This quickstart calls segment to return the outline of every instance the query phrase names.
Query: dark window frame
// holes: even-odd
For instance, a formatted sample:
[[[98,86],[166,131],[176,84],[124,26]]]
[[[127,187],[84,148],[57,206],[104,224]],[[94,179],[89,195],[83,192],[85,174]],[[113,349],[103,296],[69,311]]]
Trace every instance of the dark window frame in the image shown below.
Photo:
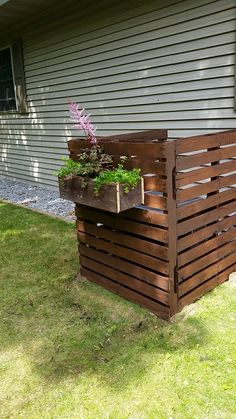
[[[6,55],[9,55],[10,61],[10,65],[11,69],[9,72],[11,71],[11,80],[9,83],[10,87],[13,88],[13,92],[11,96],[12,96],[12,100],[14,99],[14,108],[12,109],[1,109],[0,107],[0,113],[16,112],[17,110],[17,103],[16,98],[15,85],[13,67],[12,52],[11,45],[8,45],[0,49],[0,54],[6,52]],[[7,102],[7,97],[3,97],[0,97],[1,100],[4,100],[4,98]],[[1,78],[0,80],[0,84],[2,82]],[[9,79],[10,79],[10,75],[9,74]],[[5,82],[5,79],[2,80]],[[13,97],[14,94],[14,98]]]
[[[23,57],[22,42],[18,39],[4,46],[1,46],[0,51],[7,49],[10,49],[11,65],[14,90],[16,109],[10,110],[0,110],[0,114],[9,114],[14,113],[23,114],[28,113],[26,90],[25,79]]]

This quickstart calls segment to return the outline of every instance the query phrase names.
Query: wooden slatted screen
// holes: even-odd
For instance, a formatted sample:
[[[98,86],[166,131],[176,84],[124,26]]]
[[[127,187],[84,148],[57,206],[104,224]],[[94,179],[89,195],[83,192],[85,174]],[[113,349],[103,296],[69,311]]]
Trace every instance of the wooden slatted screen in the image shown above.
[[[144,176],[145,192],[145,205],[116,215],[106,212],[81,206],[76,206],[77,225],[81,270],[82,275],[112,291],[149,309],[164,318],[169,318],[172,305],[170,294],[169,250],[168,212],[167,208],[168,204],[167,190],[168,172],[167,152],[172,143],[158,138],[167,138],[167,132],[158,130],[147,133],[141,133],[111,137],[99,140],[105,151],[113,156],[115,162],[119,161],[120,156],[127,155],[126,168],[140,167]],[[68,143],[72,159],[77,159],[81,149],[85,147],[85,143],[74,139]]]
[[[218,284],[228,279],[229,274],[236,269],[236,142],[236,130],[209,135],[182,139],[176,141],[176,195],[177,217],[178,252],[178,310],[195,300]]]
[[[226,280],[231,272],[236,268],[236,131],[187,138],[176,140],[165,140],[167,132],[163,130],[156,130],[145,133],[129,134],[99,139],[105,151],[113,155],[116,163],[123,154],[128,157],[126,164],[127,168],[140,167],[145,181],[145,204],[117,215],[84,206],[76,206],[77,225],[81,271],[82,275],[110,290],[149,309],[163,318],[168,319],[187,304],[195,300],[218,284]],[[84,141],[72,139],[69,143],[70,157],[75,160],[86,145]]]

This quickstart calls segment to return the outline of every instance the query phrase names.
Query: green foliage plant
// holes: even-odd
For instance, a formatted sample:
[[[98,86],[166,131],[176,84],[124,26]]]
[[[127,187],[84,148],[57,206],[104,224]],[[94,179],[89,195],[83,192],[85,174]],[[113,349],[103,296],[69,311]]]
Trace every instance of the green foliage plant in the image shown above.
[[[58,177],[60,178],[64,178],[67,176],[71,175],[75,175],[79,176],[81,173],[82,168],[81,167],[81,163],[73,161],[72,159],[66,158],[62,158],[62,159],[64,162],[64,166],[60,168],[57,172]]]
[[[67,176],[80,176],[84,178],[83,187],[86,187],[89,178],[93,178],[95,182],[94,193],[98,196],[101,189],[103,185],[110,185],[115,183],[119,183],[124,186],[124,190],[127,194],[130,189],[134,188],[139,184],[141,180],[140,169],[126,170],[123,166],[123,164],[118,164],[117,168],[105,169],[100,165],[99,161],[93,161],[93,160],[82,163],[80,161],[76,162],[70,159],[62,159],[65,161],[65,165],[57,172],[59,178],[63,179]],[[109,160],[107,158],[108,166],[110,165]]]
[[[139,184],[141,180],[140,169],[136,169],[128,170],[124,169],[123,165],[119,164],[117,168],[115,168],[112,170],[107,170],[103,172],[100,173],[95,179],[95,186],[94,190],[96,195],[99,195],[100,189],[101,189],[103,185],[107,185],[111,184],[118,183],[122,184],[124,187],[124,191],[128,194],[129,190],[134,188]]]
[[[69,175],[76,176],[80,176],[84,178],[82,185],[85,188],[89,179],[95,179],[95,186],[94,191],[97,196],[102,186],[108,184],[120,183],[124,186],[124,190],[127,194],[131,188],[135,188],[141,180],[140,169],[127,170],[122,166],[128,156],[120,156],[120,162],[117,167],[114,167],[113,157],[105,152],[95,135],[96,128],[90,119],[90,114],[86,114],[83,107],[70,100],[69,102],[69,106],[71,121],[74,122],[76,127],[83,131],[86,137],[88,144],[87,148],[84,148],[80,154],[77,162],[70,159],[64,159],[65,164],[57,173],[58,177],[62,179]]]
[[[113,168],[113,161],[112,157],[104,152],[100,145],[95,145],[89,148],[85,148],[79,156],[78,162],[76,162],[71,159],[62,159],[65,161],[65,165],[57,172],[58,177],[62,178],[69,175],[81,176],[89,178],[94,178],[106,168]]]

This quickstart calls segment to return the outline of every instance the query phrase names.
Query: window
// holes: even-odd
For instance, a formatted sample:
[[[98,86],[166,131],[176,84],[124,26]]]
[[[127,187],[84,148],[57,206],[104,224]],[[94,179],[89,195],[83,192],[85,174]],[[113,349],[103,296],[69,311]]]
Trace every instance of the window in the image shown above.
[[[16,111],[20,113],[26,113],[27,111],[26,89],[25,88],[24,73],[22,51],[21,42],[16,40],[12,45],[2,49],[0,49],[0,112],[5,112]]]
[[[16,104],[14,86],[12,67],[11,58],[11,52],[10,48],[5,48],[7,49],[0,50],[0,111],[16,110]]]

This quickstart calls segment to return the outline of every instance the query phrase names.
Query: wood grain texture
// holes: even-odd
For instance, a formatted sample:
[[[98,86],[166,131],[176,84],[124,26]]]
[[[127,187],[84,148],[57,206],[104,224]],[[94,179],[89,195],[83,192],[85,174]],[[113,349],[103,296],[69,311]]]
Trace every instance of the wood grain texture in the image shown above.
[[[192,247],[204,241],[208,241],[213,236],[219,233],[225,229],[227,229],[233,226],[236,226],[236,215],[228,217],[222,220],[217,219],[214,223],[205,226],[199,230],[194,231],[196,232],[191,232],[186,236],[179,238],[178,243],[178,251],[180,252],[184,250]]]
[[[130,262],[131,261],[122,260],[122,264],[118,257],[110,255],[91,247],[89,247],[81,243],[80,242],[79,249],[80,255],[82,255],[90,258],[104,264],[122,272],[126,273],[140,280],[144,280],[148,283],[156,287],[168,292],[169,290],[169,284],[168,277],[157,273],[155,273],[150,270],[141,267],[137,265]]]
[[[164,319],[169,320],[170,316],[169,308],[151,299],[146,297],[146,296],[128,288],[119,283],[113,281],[109,278],[107,278],[97,273],[87,269],[84,266],[81,270],[81,275],[86,277],[88,279],[121,296],[124,298],[134,302],[148,309]]]
[[[208,196],[204,198],[201,198],[194,202],[183,206],[179,206],[177,209],[177,216],[178,220],[183,220],[181,219],[192,217],[193,214],[197,214],[203,212],[208,209],[216,207],[217,205],[221,205],[235,199],[236,192],[235,188],[230,188],[221,192],[218,192],[218,194],[212,196]]]
[[[134,188],[130,188],[129,192],[126,193],[122,184],[115,183],[108,185],[103,185],[100,190],[98,195],[95,195],[94,189],[95,187],[95,181],[92,179],[86,179],[82,177],[70,175],[59,179],[59,187],[60,197],[78,204],[84,205],[95,208],[105,210],[111,212],[118,213],[134,207],[136,205],[143,203],[144,199],[143,186],[142,182]]]
[[[206,277],[206,281],[199,283],[197,287],[192,291],[188,293],[179,299],[179,307],[180,311],[185,305],[192,303],[217,286],[228,280],[230,274],[236,270],[236,263],[233,263],[231,266],[227,267],[224,271],[220,273],[216,273],[214,276],[209,279]]]
[[[150,240],[167,244],[168,240],[168,234],[166,229],[159,226],[141,222],[135,219],[133,220],[131,215],[128,216],[129,210],[122,214],[114,216],[106,212],[90,210],[88,207],[77,206],[75,211],[76,215],[79,219],[84,219],[105,225],[116,230],[121,230],[137,236],[144,237]]]
[[[82,266],[88,269],[98,273],[114,281],[131,289],[152,299],[160,302],[163,304],[168,306],[169,302],[169,297],[168,293],[156,287],[154,287],[148,283],[140,280],[127,274],[101,263],[88,258],[82,256],[80,259]]]
[[[77,230],[80,232],[104,239],[128,248],[133,249],[138,251],[149,255],[163,260],[168,261],[168,251],[166,246],[159,244],[155,242],[151,242],[142,238],[136,236],[132,236],[122,231],[111,229],[106,226],[102,225],[99,226],[95,223],[88,222],[85,220],[77,220]]]
[[[191,137],[178,139],[176,142],[176,150],[177,154],[184,153],[201,150],[210,148],[214,148],[218,146],[232,144],[236,143],[236,130],[229,130],[227,131],[206,135],[202,135]]]

